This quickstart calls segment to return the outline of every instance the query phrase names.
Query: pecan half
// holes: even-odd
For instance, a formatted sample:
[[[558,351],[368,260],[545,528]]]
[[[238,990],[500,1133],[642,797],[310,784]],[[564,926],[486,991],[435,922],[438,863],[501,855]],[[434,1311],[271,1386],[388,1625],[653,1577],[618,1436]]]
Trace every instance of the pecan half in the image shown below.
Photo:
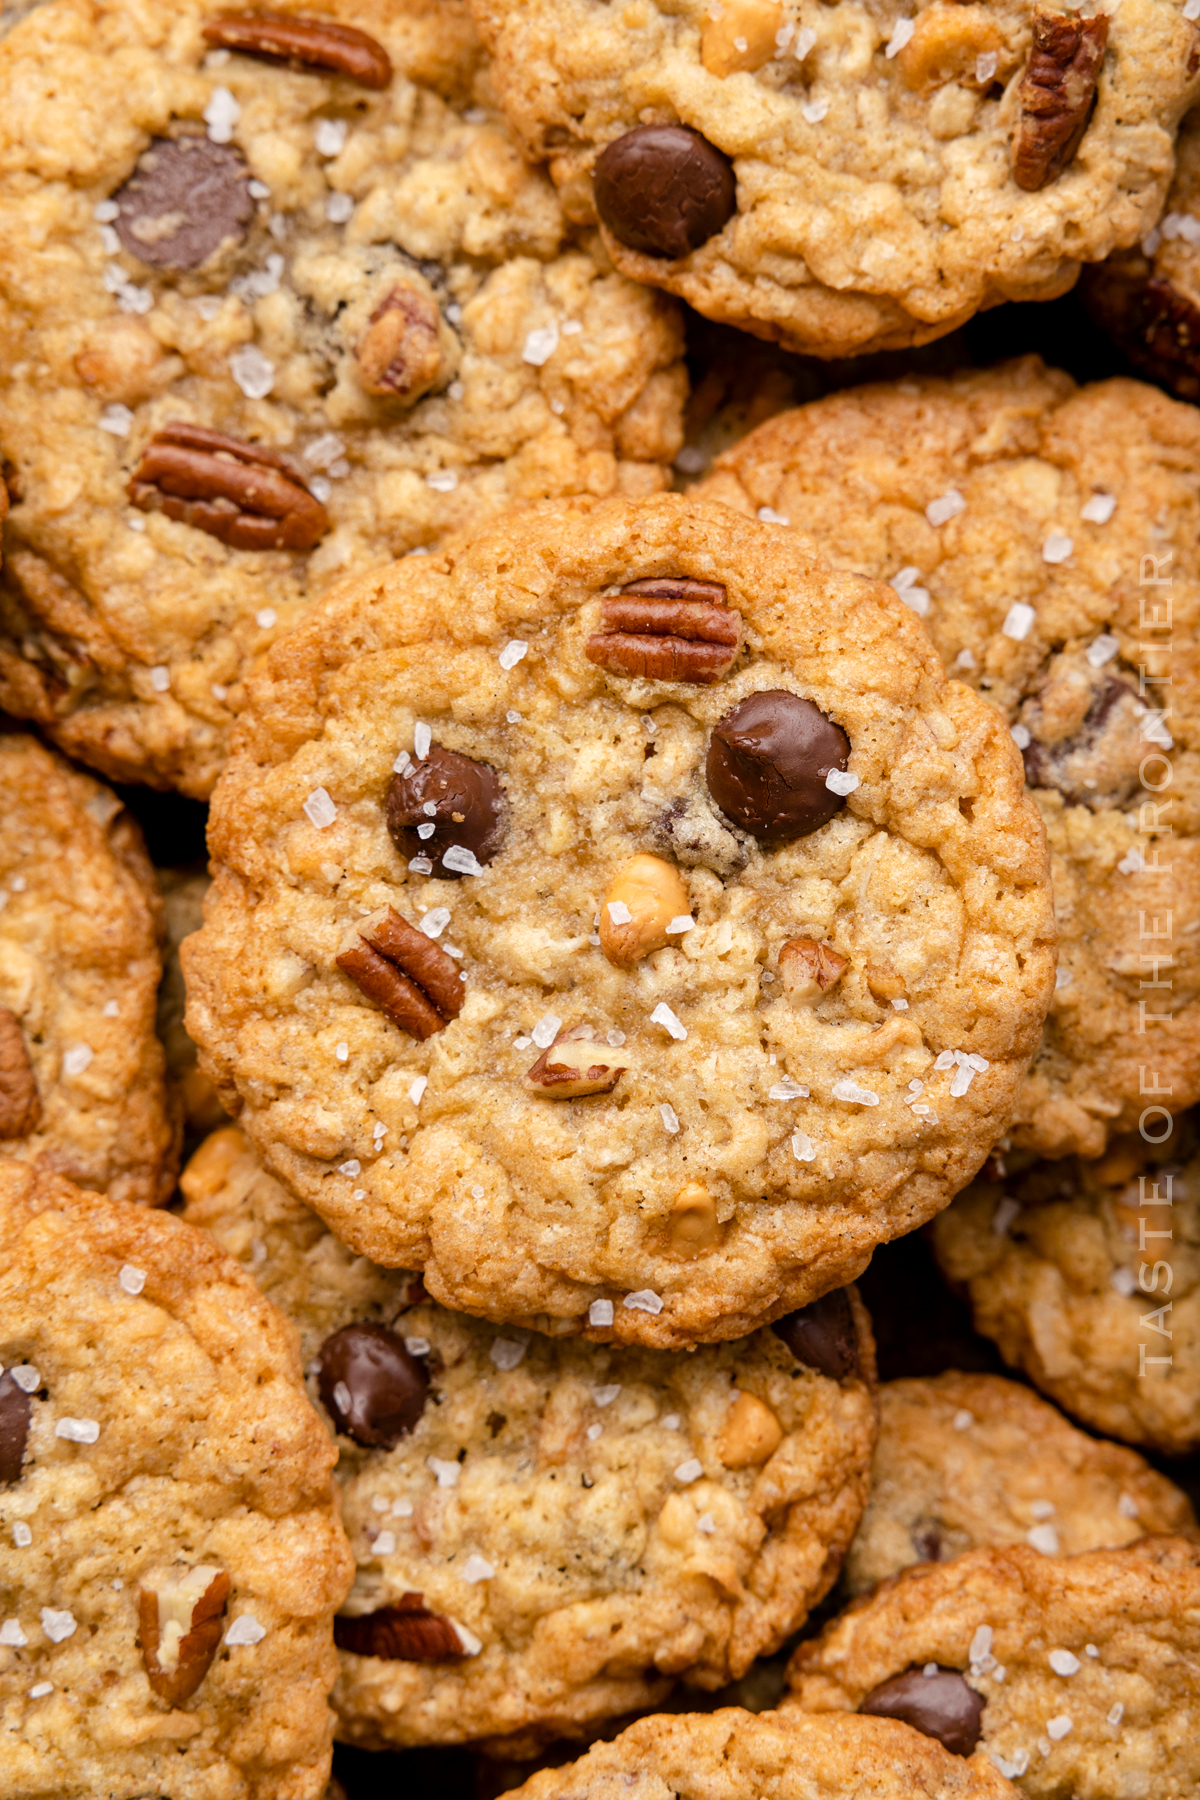
[[[160,511],[240,549],[311,549],[329,528],[328,514],[290,472],[283,458],[272,451],[184,421],[168,423],[148,444],[128,489],[133,504],[143,511]]]
[[[407,1592],[394,1604],[365,1615],[355,1617],[337,1616],[334,1621],[334,1642],[339,1649],[358,1655],[414,1662],[440,1662],[462,1658],[470,1652],[463,1643],[455,1626],[449,1619],[435,1614],[425,1607],[423,1593]]]
[[[0,1006],[0,1141],[26,1137],[41,1121],[42,1109],[30,1060],[22,1029],[16,1017],[8,1008]]]
[[[741,615],[726,605],[726,589],[720,584],[684,578],[664,577],[633,582],[602,603],[603,632],[590,636],[585,649],[589,661],[613,673],[658,680],[673,680],[702,685],[713,684],[725,674],[737,656],[742,637]]]
[[[222,15],[204,26],[203,37],[215,46],[297,65],[330,69],[374,90],[388,87],[392,77],[392,65],[385,48],[362,30],[326,19],[309,19],[268,11],[247,11]]]
[[[1037,8],[1033,16],[1031,55],[1019,87],[1020,114],[1012,152],[1014,180],[1021,189],[1034,192],[1058,176],[1075,155],[1086,129],[1095,98],[1098,75],[1106,47],[1109,25],[1108,16],[1100,12],[1088,18]]]
[[[612,1092],[622,1074],[631,1066],[632,1058],[628,1053],[612,1050],[592,1039],[587,1027],[576,1027],[558,1035],[555,1041],[529,1070],[524,1080],[531,1089],[546,1098],[565,1099]]]
[[[356,355],[360,379],[367,392],[387,398],[416,398],[435,382],[442,366],[438,309],[433,299],[414,286],[403,284],[393,286],[371,314],[368,328],[357,346]]]
[[[148,1680],[153,1691],[170,1705],[177,1706],[194,1694],[204,1679],[219,1647],[231,1583],[227,1572],[215,1566],[203,1565],[193,1568],[175,1569],[156,1578],[149,1577],[138,1587],[139,1641]]]
[[[396,1026],[422,1041],[445,1027],[461,1011],[465,987],[455,962],[432,940],[389,907],[358,925],[357,940],[336,956],[336,963]]]

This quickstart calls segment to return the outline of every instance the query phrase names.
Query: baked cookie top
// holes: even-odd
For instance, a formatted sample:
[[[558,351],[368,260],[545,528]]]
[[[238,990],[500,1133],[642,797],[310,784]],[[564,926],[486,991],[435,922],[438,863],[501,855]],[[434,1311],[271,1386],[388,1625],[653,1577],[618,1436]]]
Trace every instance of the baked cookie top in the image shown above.
[[[916,1562],[945,1562],[971,1549],[1025,1542],[1051,1556],[1124,1545],[1147,1533],[1179,1533],[1195,1529],[1192,1507],[1185,1494],[1130,1449],[1092,1439],[1022,1385],[1000,1377],[949,1372],[935,1377],[891,1381],[880,1388],[880,1429],[874,1455],[870,1498],[843,1571],[846,1585],[856,1595]]]
[[[328,1777],[333,1724],[327,1698],[336,1670],[330,1621],[350,1579],[349,1559],[330,1480],[334,1450],[304,1394],[294,1334],[238,1267],[202,1233],[165,1214],[82,1193],[61,1179],[8,1161],[0,1165],[0,1360],[0,1689],[5,1717],[4,1783],[13,1796],[53,1793],[67,1800],[131,1800],[158,1793],[198,1800],[220,1794],[321,1800]]]
[[[164,10],[129,0],[50,0],[0,44],[0,338],[9,379],[0,386],[0,449],[15,486],[7,576],[0,602],[0,704],[42,723],[64,747],[111,775],[207,796],[224,757],[245,671],[335,578],[417,548],[519,500],[569,492],[654,491],[678,444],[685,379],[675,304],[613,273],[605,259],[568,243],[551,183],[523,161],[491,106],[464,0],[330,0],[245,28],[220,0],[181,0]]]
[[[0,831],[0,1159],[32,1163],[122,1200],[158,1204],[170,1197],[178,1154],[164,1086],[163,1052],[155,1035],[155,1001],[161,972],[159,895],[138,827],[116,796],[27,735],[0,732],[0,782],[5,796]]]
[[[530,153],[546,157],[572,217],[599,218],[613,262],[627,273],[680,294],[700,311],[807,353],[835,357],[926,342],[1003,299],[1046,299],[1069,289],[1080,265],[1133,243],[1157,218],[1171,176],[1174,129],[1200,84],[1200,45],[1195,26],[1166,0],[1086,16],[1018,0],[969,5],[823,5],[807,0],[675,0],[612,8],[601,0],[472,0],[508,116]]]
[[[996,1341],[1007,1362],[1021,1369],[1045,1392],[1094,1429],[1170,1454],[1188,1453],[1200,1445],[1200,1163],[1193,1130],[1186,1125],[1155,1153],[1134,1137],[1117,1141],[1102,1160],[1042,1164],[975,1182],[938,1223],[932,1238],[942,1272],[968,1290],[976,1328]]]
[[[298,1326],[311,1394],[337,1433],[343,1516],[359,1563],[355,1585],[336,1627],[343,1668],[334,1697],[341,1737],[377,1747],[498,1738],[505,1755],[530,1755],[547,1739],[590,1734],[600,1722],[662,1701],[675,1677],[709,1690],[743,1675],[755,1657],[777,1649],[832,1584],[862,1510],[875,1431],[874,1350],[867,1313],[852,1288],[745,1340],[674,1355],[501,1330],[429,1301],[418,1277],[379,1268],[349,1250],[263,1169],[244,1134],[231,1126],[208,1138],[182,1175],[187,1219],[208,1229]]]
[[[1105,1800],[1133,1789],[1147,1794],[1188,1793],[1200,1775],[1200,1746],[1194,1726],[1200,1659],[1200,1546],[1178,1538],[1154,1536],[1122,1548],[1056,1559],[1024,1546],[973,1551],[946,1565],[911,1568],[853,1606],[817,1639],[799,1647],[789,1671],[796,1705],[816,1713],[854,1711],[900,1718],[964,1755],[986,1756],[1032,1800],[1056,1800],[1067,1793],[1083,1800]]]
[[[1200,937],[1191,931],[1200,857],[1200,413],[1138,383],[1118,379],[1082,388],[1029,358],[949,380],[915,379],[845,391],[771,420],[723,455],[695,494],[792,522],[835,564],[889,580],[924,620],[948,669],[1000,707],[1022,749],[1030,791],[1048,828],[1059,933],[1058,981],[1043,1039],[1017,1104],[1014,1142],[1052,1156],[1101,1154],[1109,1132],[1136,1128],[1150,1086],[1169,1087],[1176,1110],[1200,1098]]]
[[[661,1715],[640,1719],[610,1743],[598,1743],[574,1765],[538,1773],[514,1792],[513,1800],[622,1800],[630,1793],[638,1800],[758,1800],[767,1791],[783,1800],[924,1800],[1004,1800],[1016,1792],[983,1757],[965,1761],[895,1720],[819,1717],[792,1712],[750,1713],[731,1707],[710,1715]]]
[[[419,1267],[438,1300],[488,1317],[667,1347],[740,1335],[856,1276],[878,1242],[914,1228],[969,1178],[1006,1122],[1054,976],[1043,836],[1003,721],[963,685],[947,681],[917,622],[886,588],[828,570],[788,534],[673,495],[644,501],[547,502],[446,551],[365,577],[273,653],[254,693],[209,823],[215,875],[203,930],[183,945],[190,1033],[264,1159],[354,1248],[388,1266]]]

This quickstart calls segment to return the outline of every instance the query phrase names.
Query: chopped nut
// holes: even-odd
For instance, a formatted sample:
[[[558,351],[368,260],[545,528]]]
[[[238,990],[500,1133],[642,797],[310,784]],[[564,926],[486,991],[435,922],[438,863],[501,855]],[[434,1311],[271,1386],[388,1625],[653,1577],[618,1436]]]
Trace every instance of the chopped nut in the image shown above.
[[[701,31],[701,61],[708,72],[721,78],[743,70],[755,71],[774,56],[776,45],[776,35],[783,22],[783,7],[779,0],[725,0],[719,9],[706,10]]]
[[[865,976],[868,988],[874,998],[880,1001],[888,1001],[905,996],[906,983],[903,978],[889,967],[872,963],[865,969]]]
[[[387,88],[392,78],[392,66],[386,51],[375,39],[359,29],[326,19],[308,19],[267,11],[249,11],[218,16],[203,27],[205,41],[216,46],[302,66],[326,68],[349,77],[371,89]]]
[[[41,1121],[42,1109],[27,1048],[19,1021],[7,1007],[0,1006],[0,1140],[10,1140],[27,1136]]]
[[[809,1005],[817,1001],[837,982],[848,965],[848,959],[826,945],[807,938],[793,938],[784,943],[779,954],[779,969],[788,999],[794,1005]]]
[[[609,962],[619,968],[630,969],[649,952],[666,946],[668,924],[689,913],[688,893],[677,868],[661,859],[644,853],[632,857],[617,873],[601,909],[599,931],[602,948]]]
[[[726,1467],[735,1469],[759,1465],[771,1456],[782,1440],[783,1432],[777,1417],[769,1407],[750,1393],[740,1392],[729,1410],[717,1442],[717,1452]]]
[[[566,1099],[611,1092],[622,1074],[631,1066],[632,1058],[627,1051],[614,1052],[584,1034],[584,1028],[576,1027],[560,1034],[527,1073],[525,1080],[530,1089],[550,1099]]]
[[[396,1026],[422,1041],[445,1027],[462,1009],[465,985],[454,961],[436,943],[387,906],[355,926],[351,943],[336,956],[336,963]]]
[[[602,632],[589,637],[586,648],[587,659],[613,673],[644,678],[708,685],[722,678],[737,657],[742,637],[741,615],[726,605],[723,585],[684,578],[649,578],[627,585],[620,594],[602,603]]]
[[[986,7],[978,5],[935,5],[917,14],[912,37],[899,53],[898,64],[907,86],[913,90],[927,91],[952,81],[975,83],[975,66],[978,56],[1002,49],[1003,39]]]
[[[171,1706],[180,1705],[199,1689],[217,1652],[231,1583],[227,1572],[213,1565],[202,1565],[190,1569],[178,1567],[157,1577],[146,1577],[138,1588],[139,1640],[150,1688]]]
[[[688,1183],[678,1194],[672,1205],[667,1226],[668,1253],[681,1260],[691,1260],[716,1245],[723,1234],[717,1217],[715,1200],[702,1183],[694,1181]]]
[[[282,457],[269,450],[181,420],[168,423],[148,444],[127,490],[134,505],[143,511],[161,511],[169,518],[198,528],[235,548],[310,550],[328,530],[329,520],[324,508],[291,473]]]
[[[440,314],[433,298],[412,284],[400,283],[393,285],[371,314],[369,325],[356,350],[360,380],[370,394],[413,401],[435,384],[443,365],[439,335]]]
[[[423,1593],[407,1592],[394,1604],[358,1617],[337,1616],[334,1621],[334,1640],[337,1647],[352,1654],[412,1662],[442,1662],[460,1658],[470,1653],[453,1622],[425,1608]]]
[[[1057,177],[1075,155],[1085,132],[1095,98],[1098,75],[1106,47],[1109,25],[1108,15],[1100,12],[1088,17],[1052,12],[1039,8],[1033,14],[1033,38],[1029,61],[1019,87],[1020,115],[1013,145],[1013,174],[1018,187],[1033,192]]]

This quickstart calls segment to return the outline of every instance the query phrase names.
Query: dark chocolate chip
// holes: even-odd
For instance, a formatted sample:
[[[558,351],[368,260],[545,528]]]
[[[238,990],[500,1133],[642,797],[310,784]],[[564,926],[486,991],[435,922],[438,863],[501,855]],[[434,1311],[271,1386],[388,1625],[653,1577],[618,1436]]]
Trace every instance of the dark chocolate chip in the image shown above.
[[[755,692],[724,716],[712,732],[705,770],[710,792],[723,813],[737,825],[766,842],[786,842],[818,830],[843,806],[845,798],[827,789],[826,778],[832,770],[845,770],[851,747],[846,733],[808,700],[781,689]]]
[[[1056,789],[1071,805],[1085,805],[1095,810],[1128,806],[1141,787],[1141,766],[1149,741],[1142,738],[1145,710],[1131,684],[1106,671],[1094,671],[1081,656],[1060,655],[1053,658],[1036,694],[1022,707],[1021,720],[1031,735],[1023,754],[1027,783],[1032,787]]]
[[[413,760],[405,773],[395,775],[389,785],[386,803],[386,826],[398,850],[407,858],[423,856],[434,862],[434,873],[442,878],[457,879],[466,871],[445,866],[445,853],[454,846],[469,850],[481,866],[492,861],[503,841],[506,804],[497,773],[487,764],[433,744],[424,760]],[[434,831],[422,838],[417,827],[433,823]]]
[[[318,1357],[318,1388],[320,1397],[336,1428],[362,1446],[389,1449],[412,1431],[423,1412],[429,1379],[426,1367],[390,1329],[367,1323],[347,1326],[327,1338]]]
[[[0,1486],[14,1483],[20,1479],[31,1414],[31,1404],[28,1396],[17,1384],[10,1373],[6,1372],[0,1378]]]
[[[914,1667],[876,1687],[859,1705],[859,1713],[896,1719],[941,1742],[948,1751],[961,1756],[970,1756],[978,1745],[985,1702],[958,1671],[939,1667],[934,1674],[927,1676],[921,1668]]]
[[[662,124],[639,126],[608,145],[597,160],[594,173],[594,194],[598,215],[615,238],[634,251],[675,259],[686,256],[721,230],[737,207],[735,183],[731,161],[696,131],[682,125]]]
[[[805,1307],[775,1321],[771,1328],[801,1363],[832,1379],[840,1380],[860,1370],[857,1332],[853,1312],[847,1292],[844,1288],[827,1294]]]
[[[143,153],[131,177],[113,196],[120,210],[114,225],[121,243],[131,255],[156,268],[179,271],[196,269],[223,247],[241,242],[255,207],[248,190],[249,168],[234,146],[215,143],[205,136],[188,134],[177,138],[155,138]]]

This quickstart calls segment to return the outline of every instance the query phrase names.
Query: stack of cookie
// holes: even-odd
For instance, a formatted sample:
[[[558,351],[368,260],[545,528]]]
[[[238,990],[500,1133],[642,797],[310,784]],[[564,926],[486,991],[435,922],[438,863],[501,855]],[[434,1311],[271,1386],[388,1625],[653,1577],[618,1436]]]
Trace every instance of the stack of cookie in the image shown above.
[[[201,0],[23,0],[0,15],[0,708],[0,1680],[0,1800],[364,1800],[399,1783],[468,1800],[670,1800],[1114,1800],[1200,1795],[1200,1548],[1185,1458],[1200,1447],[1200,1147],[1200,651],[1200,219],[1189,212],[1200,97],[1200,0],[1057,10],[1025,1],[323,0],[266,11]],[[1038,357],[1057,333],[1082,386]],[[1122,374],[1122,354],[1176,397]]]

